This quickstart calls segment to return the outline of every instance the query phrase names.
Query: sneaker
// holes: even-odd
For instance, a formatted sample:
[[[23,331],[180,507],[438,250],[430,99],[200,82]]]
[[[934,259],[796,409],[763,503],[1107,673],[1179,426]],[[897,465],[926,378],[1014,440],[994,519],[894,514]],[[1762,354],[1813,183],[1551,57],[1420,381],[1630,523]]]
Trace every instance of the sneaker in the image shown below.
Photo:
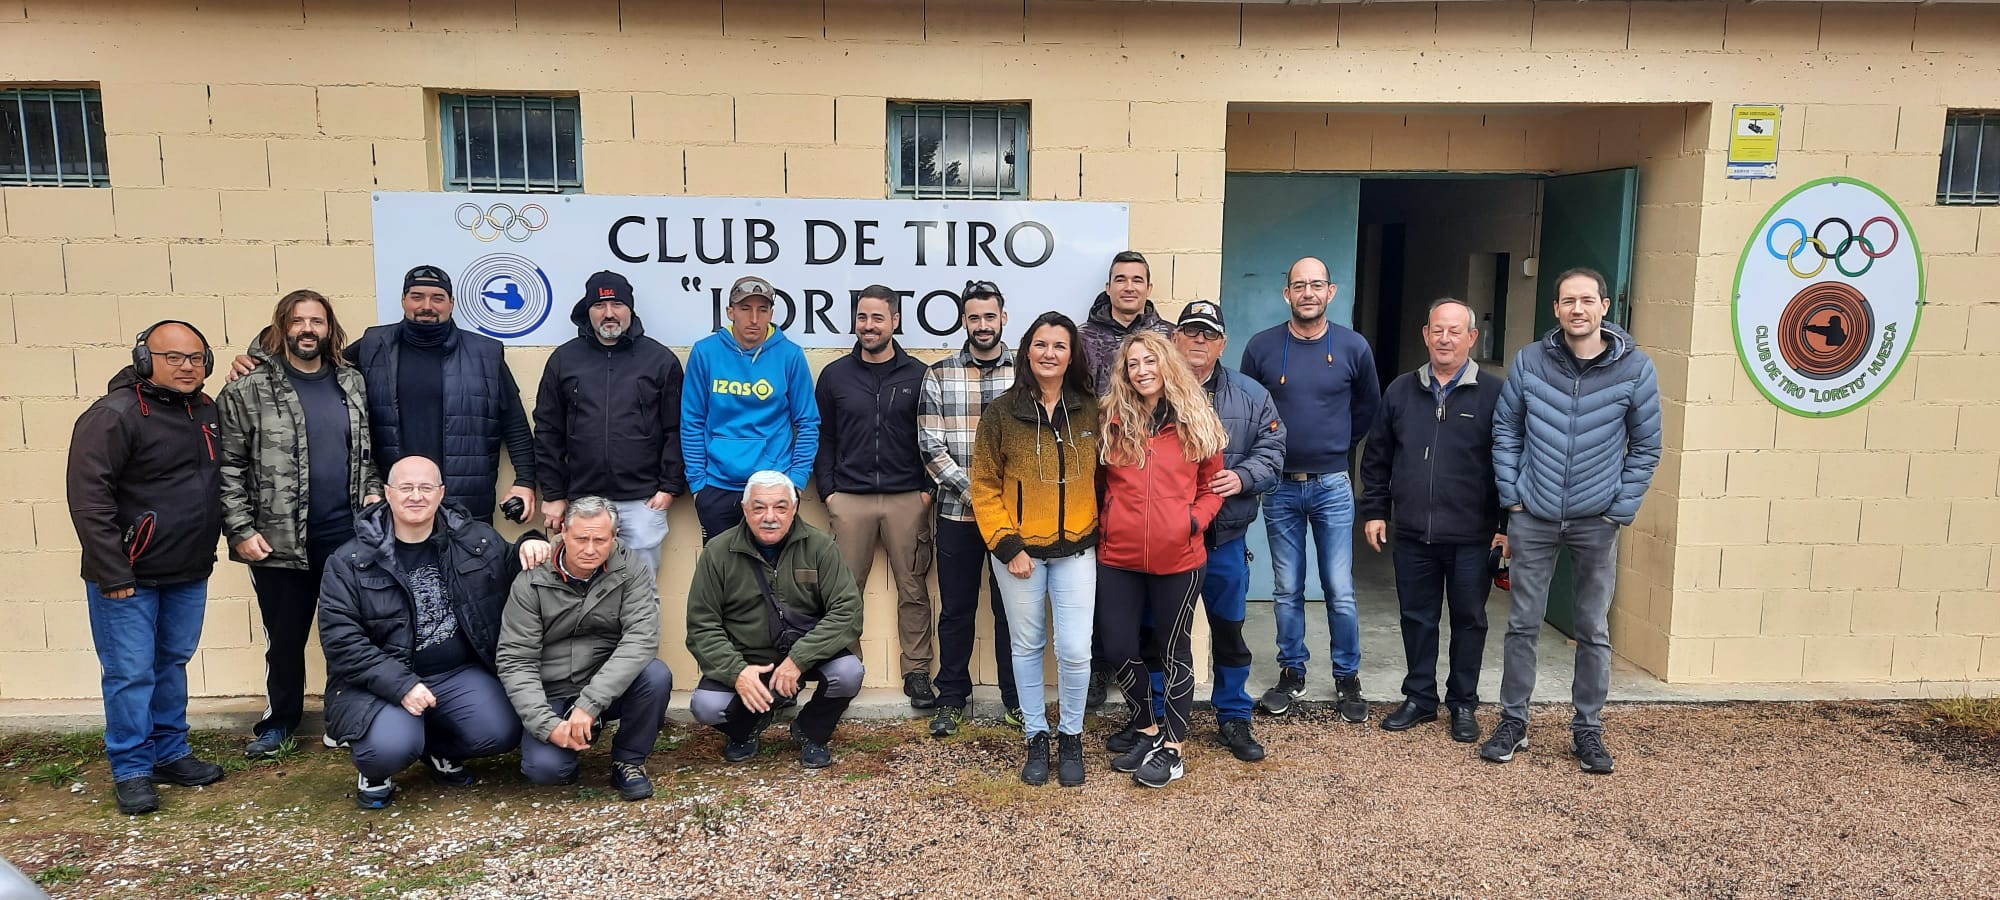
[[[218,765],[200,759],[190,754],[165,764],[154,766],[150,781],[188,787],[197,787],[213,783],[224,778],[224,770]]]
[[[323,734],[322,739],[323,745],[328,749],[338,749],[349,746],[349,742],[345,741],[337,740],[329,734]]]
[[[394,787],[392,779],[385,779],[379,783],[372,783],[363,775],[358,777],[358,785],[355,797],[357,807],[366,810],[377,810],[386,808],[392,800]]]
[[[1025,728],[1025,715],[1023,709],[1017,705],[1008,709],[1002,720],[1007,725],[1016,729]]]
[[[808,769],[817,769],[829,767],[834,760],[829,748],[825,743],[811,739],[800,732],[795,723],[791,728],[791,737],[799,748],[799,762],[802,767]]]
[[[1085,709],[1094,710],[1099,708],[1106,702],[1107,688],[1106,678],[1103,672],[1093,669],[1090,674],[1088,683]]]
[[[734,763],[739,763],[747,761],[757,756],[762,748],[759,735],[753,734],[742,741],[730,741],[726,743],[722,755],[725,762]]]
[[[1260,698],[1259,705],[1266,713],[1273,715],[1283,715],[1289,710],[1294,700],[1303,693],[1306,682],[1306,673],[1304,668],[1282,668],[1278,683]]]
[[[610,786],[617,790],[624,801],[637,801],[651,798],[654,794],[654,788],[642,764],[627,762],[614,762],[611,767],[609,778]]]
[[[442,785],[454,787],[467,787],[476,783],[476,778],[466,770],[461,762],[434,755],[425,755],[424,760],[434,782]]]
[[[1081,786],[1085,782],[1086,774],[1083,753],[1082,734],[1061,734],[1058,739],[1058,782],[1060,786],[1067,787]]]
[[[134,777],[115,782],[114,790],[118,811],[126,815],[137,815],[154,812],[159,808],[160,800],[158,792],[150,778],[144,777]]]
[[[1502,763],[1511,761],[1517,751],[1528,748],[1527,728],[1526,721],[1504,716],[1480,750],[1480,757],[1491,762]]]
[[[286,740],[290,739],[290,733],[275,729],[257,735],[246,747],[244,754],[247,759],[261,759],[277,757]]]
[[[1019,775],[1024,783],[1037,786],[1045,785],[1049,779],[1050,761],[1050,738],[1046,732],[1036,732],[1028,738],[1026,759]]]
[[[1125,750],[1111,760],[1110,766],[1114,772],[1131,773],[1139,769],[1146,759],[1162,745],[1163,736],[1159,733],[1148,735],[1141,732],[1133,731],[1134,737]]]
[[[911,707],[918,709],[930,709],[937,706],[937,698],[928,675],[922,672],[912,672],[904,676],[904,693],[909,698]]]
[[[1231,719],[1220,722],[1218,728],[1218,742],[1232,753],[1240,762],[1257,762],[1263,760],[1266,754],[1265,748],[1255,738],[1250,720],[1245,719]]]
[[[1162,745],[1147,757],[1145,761],[1132,775],[1133,781],[1139,785],[1154,788],[1162,788],[1185,775],[1181,754],[1178,750]]]
[[[952,706],[940,706],[931,719],[929,726],[930,734],[936,738],[948,737],[957,734],[965,719],[965,712],[962,707]]]
[[[1106,750],[1115,754],[1122,754],[1128,752],[1141,743],[1142,733],[1134,721],[1128,721],[1121,730],[1106,738],[1105,743]],[[1129,768],[1121,771],[1131,771]]]
[[[1613,758],[1604,745],[1601,732],[1592,730],[1574,732],[1571,754],[1580,761],[1580,768],[1585,773],[1603,775],[1613,774],[1614,768]]]
[[[1335,679],[1338,695],[1338,704],[1342,719],[1349,723],[1361,723],[1366,721],[1369,715],[1369,705],[1361,695],[1361,689],[1358,676],[1348,676]]]

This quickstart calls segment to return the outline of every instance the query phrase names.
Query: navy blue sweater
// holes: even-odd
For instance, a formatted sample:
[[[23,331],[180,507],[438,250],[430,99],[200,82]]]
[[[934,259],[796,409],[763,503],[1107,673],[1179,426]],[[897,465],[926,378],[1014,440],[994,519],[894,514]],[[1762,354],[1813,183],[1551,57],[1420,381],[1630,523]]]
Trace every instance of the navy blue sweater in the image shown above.
[[[1286,323],[1253,334],[1244,349],[1240,371],[1263,385],[1270,393],[1287,430],[1284,472],[1347,473],[1351,449],[1368,433],[1380,402],[1381,391],[1371,350],[1365,339],[1352,330],[1332,322],[1319,340],[1305,341],[1292,336]]]

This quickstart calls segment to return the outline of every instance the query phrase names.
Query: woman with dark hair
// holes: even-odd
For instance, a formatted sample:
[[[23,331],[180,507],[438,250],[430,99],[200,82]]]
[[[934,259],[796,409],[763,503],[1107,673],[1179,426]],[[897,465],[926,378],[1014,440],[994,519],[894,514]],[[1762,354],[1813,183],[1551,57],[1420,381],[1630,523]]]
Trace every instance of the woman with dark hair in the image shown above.
[[[1059,694],[1058,779],[1062,786],[1081,786],[1085,778],[1081,736],[1089,674],[1096,584],[1098,413],[1077,327],[1068,317],[1052,311],[1039,316],[1024,334],[1016,360],[1020,371],[1012,386],[983,411],[975,438],[969,497],[988,548],[1009,623],[1013,668],[1025,719],[1028,753],[1020,778],[1030,784],[1045,784],[1049,778],[1051,742],[1044,699],[1044,655],[1053,623]]]
[[[1144,330],[1126,337],[1111,368],[1110,390],[1102,401],[1104,481],[1102,540],[1098,560],[1097,630],[1132,719],[1138,742],[1111,762],[1114,771],[1130,772],[1138,785],[1159,788],[1183,776],[1180,748],[1188,725],[1194,681],[1191,650],[1193,615],[1207,557],[1204,533],[1224,502],[1210,484],[1222,467],[1227,435],[1200,384],[1166,337]],[[1151,679],[1141,655],[1155,650],[1165,667],[1165,722],[1155,721]],[[1158,648],[1141,647],[1141,622],[1149,616]]]

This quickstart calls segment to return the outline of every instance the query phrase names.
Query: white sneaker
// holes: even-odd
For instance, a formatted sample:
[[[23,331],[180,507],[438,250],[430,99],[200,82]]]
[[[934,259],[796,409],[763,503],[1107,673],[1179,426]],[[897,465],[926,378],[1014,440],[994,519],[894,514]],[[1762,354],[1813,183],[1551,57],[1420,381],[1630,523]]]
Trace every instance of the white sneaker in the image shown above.
[[[329,735],[323,735],[322,740],[323,745],[329,749],[339,749],[350,746],[347,741],[338,741]]]

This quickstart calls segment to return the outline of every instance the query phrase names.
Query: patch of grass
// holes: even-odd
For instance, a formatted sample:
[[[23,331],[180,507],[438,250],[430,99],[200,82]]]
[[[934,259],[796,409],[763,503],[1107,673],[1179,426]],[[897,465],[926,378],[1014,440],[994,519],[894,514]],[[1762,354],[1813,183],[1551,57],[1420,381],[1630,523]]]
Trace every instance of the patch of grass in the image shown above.
[[[42,764],[28,776],[29,781],[52,788],[65,788],[83,778],[83,767],[76,763],[64,761],[55,761]]]
[[[1985,734],[2000,739],[2000,697],[1985,697],[1960,696],[1931,701],[1930,706],[1935,715],[1947,725]]]
[[[102,758],[105,750],[102,729],[85,731],[56,733],[44,732],[26,732],[0,736],[0,765],[11,767],[31,767],[53,761],[85,761]]]
[[[47,885],[56,885],[68,883],[79,880],[83,877],[84,871],[80,866],[66,862],[52,865],[47,867],[35,875],[34,879],[38,884]]]

